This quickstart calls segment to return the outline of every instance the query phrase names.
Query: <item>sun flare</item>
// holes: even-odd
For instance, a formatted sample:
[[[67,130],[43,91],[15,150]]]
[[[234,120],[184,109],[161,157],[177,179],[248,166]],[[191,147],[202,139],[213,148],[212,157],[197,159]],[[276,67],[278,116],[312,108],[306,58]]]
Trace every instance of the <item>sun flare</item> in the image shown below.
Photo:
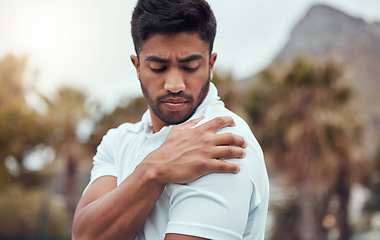
[[[54,23],[46,21],[36,21],[32,26],[30,30],[30,35],[31,39],[30,40],[35,48],[48,48],[52,46],[57,44],[58,39],[57,38],[57,27]]]

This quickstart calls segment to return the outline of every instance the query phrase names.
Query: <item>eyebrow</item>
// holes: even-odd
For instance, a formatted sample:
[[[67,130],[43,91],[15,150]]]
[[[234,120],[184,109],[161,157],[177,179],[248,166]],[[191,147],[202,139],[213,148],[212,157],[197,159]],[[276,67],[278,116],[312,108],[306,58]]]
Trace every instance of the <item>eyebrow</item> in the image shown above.
[[[202,59],[203,57],[202,55],[198,54],[193,54],[195,55],[191,55],[183,59],[178,59],[179,64],[180,63],[184,63],[196,60]]]
[[[185,63],[201,59],[203,58],[203,56],[199,54],[194,54],[192,55],[191,55],[182,59],[180,59],[176,60],[180,63]],[[167,59],[162,58],[155,56],[147,56],[145,60],[151,62],[166,63],[171,62]]]
[[[167,63],[169,62],[169,60],[157,57],[158,56],[149,56],[144,60],[152,62]]]

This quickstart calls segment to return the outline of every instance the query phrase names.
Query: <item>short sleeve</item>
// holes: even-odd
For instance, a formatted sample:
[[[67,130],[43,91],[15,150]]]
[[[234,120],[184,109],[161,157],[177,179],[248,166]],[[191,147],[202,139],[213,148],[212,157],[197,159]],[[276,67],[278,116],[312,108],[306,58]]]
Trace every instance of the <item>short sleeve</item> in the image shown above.
[[[235,239],[242,239],[246,227],[253,188],[250,178],[243,173],[236,174],[228,173],[212,173],[188,184],[183,185],[175,184],[170,184],[167,186],[170,197],[169,222],[167,228],[166,233],[174,233],[194,236],[212,239],[228,240]]]
[[[211,239],[225,240],[242,239],[248,236],[251,228],[253,229],[253,221],[257,220],[254,225],[260,226],[259,222],[263,222],[261,218],[254,218],[254,211],[266,200],[265,190],[264,186],[267,178],[265,167],[263,161],[262,151],[247,125],[239,118],[233,118],[238,127],[225,127],[217,132],[222,133],[231,132],[244,137],[248,144],[246,151],[246,157],[243,159],[227,159],[226,161],[235,163],[239,165],[241,170],[238,174],[228,173],[211,173],[187,184],[169,184],[167,188],[170,199],[170,203],[169,218],[166,233],[175,233]]]
[[[91,175],[89,183],[84,191],[85,192],[92,182],[99,178],[103,176],[117,176],[117,172],[116,168],[114,150],[116,134],[116,130],[111,128],[103,138],[100,144],[97,148],[97,152],[93,159],[93,167],[91,171]]]

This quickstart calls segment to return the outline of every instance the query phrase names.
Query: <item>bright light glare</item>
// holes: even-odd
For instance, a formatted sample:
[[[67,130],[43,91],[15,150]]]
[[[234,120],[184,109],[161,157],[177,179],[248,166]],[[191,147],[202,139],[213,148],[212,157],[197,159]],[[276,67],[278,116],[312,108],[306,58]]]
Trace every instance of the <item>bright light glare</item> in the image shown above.
[[[57,33],[55,30],[54,26],[55,25],[50,22],[40,21],[42,22],[38,22],[34,23],[34,26],[32,26],[31,31],[31,37],[32,37],[31,41],[34,43],[35,47],[40,48],[50,47],[54,45],[55,41],[57,41]]]
[[[7,168],[9,172],[12,176],[18,176],[20,173],[20,167],[17,161],[17,159],[12,156],[8,156],[5,160],[5,165]]]
[[[60,35],[65,30],[63,25],[57,20],[60,20],[51,16],[40,17],[32,18],[30,23],[28,23],[24,32],[24,41],[26,41],[27,49],[31,53],[33,58],[37,58],[39,61],[43,62],[47,59],[51,60],[52,58],[56,57],[56,53],[61,49],[64,44]]]
[[[55,156],[55,152],[53,148],[44,146],[45,145],[40,145],[36,147],[34,151],[33,151],[28,155],[24,159],[23,163],[25,167],[29,170],[33,171],[40,170],[48,163],[49,163],[53,161]]]

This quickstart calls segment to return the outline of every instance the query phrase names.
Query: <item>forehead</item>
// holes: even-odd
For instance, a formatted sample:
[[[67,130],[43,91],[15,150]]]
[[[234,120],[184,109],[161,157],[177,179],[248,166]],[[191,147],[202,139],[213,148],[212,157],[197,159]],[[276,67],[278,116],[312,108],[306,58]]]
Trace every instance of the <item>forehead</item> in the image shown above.
[[[198,33],[193,33],[181,32],[183,33],[169,34],[157,34],[153,35],[146,40],[143,44],[141,49],[139,55],[143,55],[147,56],[151,55],[166,58],[176,57],[177,58],[185,57],[193,54],[208,55],[209,51],[208,44],[204,41],[201,38]]]

